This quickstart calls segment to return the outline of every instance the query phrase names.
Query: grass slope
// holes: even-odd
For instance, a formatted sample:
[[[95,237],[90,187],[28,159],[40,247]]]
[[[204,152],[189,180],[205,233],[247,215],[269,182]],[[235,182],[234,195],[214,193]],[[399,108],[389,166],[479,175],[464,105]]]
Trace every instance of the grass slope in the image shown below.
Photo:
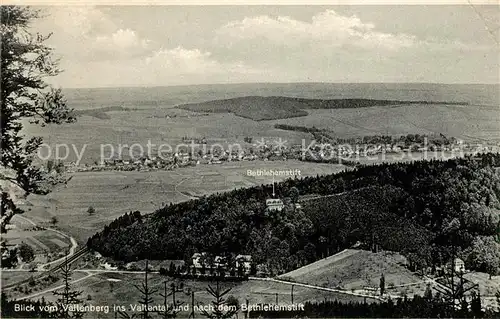
[[[391,292],[406,293],[423,293],[426,287],[425,283],[417,284],[423,280],[411,272],[405,267],[406,259],[402,256],[396,253],[388,252],[383,252],[373,253],[368,251],[362,250],[347,249],[340,253],[333,255],[280,276],[297,282],[326,287],[331,288],[340,288],[349,290],[354,289],[378,288],[381,274],[384,274],[386,281],[386,286]]]

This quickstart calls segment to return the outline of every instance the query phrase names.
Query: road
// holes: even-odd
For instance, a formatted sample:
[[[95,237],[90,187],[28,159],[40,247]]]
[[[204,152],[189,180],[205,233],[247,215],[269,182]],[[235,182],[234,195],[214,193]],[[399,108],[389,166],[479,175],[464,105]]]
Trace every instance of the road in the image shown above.
[[[193,177],[188,177],[181,180],[181,181],[174,186],[174,191],[181,195],[190,199],[196,199],[196,197],[194,197],[183,192],[178,190],[178,187],[183,183],[188,180],[192,178]]]
[[[376,296],[364,293],[362,290],[354,291],[341,290],[332,288],[328,288],[324,287],[301,283],[293,282],[271,278],[249,277],[249,280],[272,282],[296,286],[319,290],[326,291],[343,294],[360,297],[369,298],[377,300],[382,300],[386,299]],[[385,297],[390,297],[396,299],[402,296],[396,295],[387,295],[386,293]]]
[[[54,232],[65,237],[69,239],[71,243],[71,246],[69,251],[67,255],[60,258],[56,260],[48,262],[44,264],[38,265],[37,268],[38,271],[44,271],[46,267],[51,265],[54,264],[59,263],[70,257],[74,255],[78,246],[78,244],[75,238],[64,233],[58,230],[46,227],[43,228],[47,230]],[[20,218],[33,225],[34,226],[39,226],[33,221],[23,216],[18,214],[18,218]]]

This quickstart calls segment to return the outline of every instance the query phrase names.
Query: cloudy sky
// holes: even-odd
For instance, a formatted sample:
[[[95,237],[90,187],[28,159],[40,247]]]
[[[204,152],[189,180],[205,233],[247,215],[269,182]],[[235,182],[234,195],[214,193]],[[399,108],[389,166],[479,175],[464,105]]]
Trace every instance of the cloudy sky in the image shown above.
[[[61,60],[61,67],[66,71],[53,80],[54,84],[66,87],[153,86],[214,83],[269,82],[426,82],[453,83],[499,83],[499,6],[456,6],[204,6],[43,7],[47,17],[37,22],[32,27],[39,32],[54,32],[49,42]]]

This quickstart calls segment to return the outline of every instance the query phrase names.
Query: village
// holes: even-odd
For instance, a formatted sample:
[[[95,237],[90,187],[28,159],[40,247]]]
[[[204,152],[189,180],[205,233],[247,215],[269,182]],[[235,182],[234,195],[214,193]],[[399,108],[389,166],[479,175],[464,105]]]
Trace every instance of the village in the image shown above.
[[[413,155],[436,157],[453,157],[486,152],[496,152],[500,150],[500,143],[491,143],[487,144],[467,142],[459,139],[454,139],[449,143],[443,144],[430,142],[416,143],[409,145],[400,142],[396,139],[390,143],[359,143],[364,140],[349,140],[355,144],[333,142],[331,143],[314,141],[286,146],[286,141],[259,141],[255,144],[237,145],[238,149],[232,149],[231,144],[226,151],[220,147],[212,147],[207,150],[206,138],[193,139],[189,141],[204,144],[193,144],[202,146],[195,150],[194,147],[181,149],[176,152],[157,152],[156,156],[134,156],[130,153],[122,153],[109,159],[78,165],[74,162],[65,162],[61,164],[66,172],[111,171],[147,171],[170,170],[184,167],[202,165],[219,165],[227,162],[250,161],[284,161],[291,159],[314,162],[349,163],[354,165],[365,160],[385,161],[385,155],[396,157],[402,160],[406,158],[411,159]],[[252,142],[252,138],[245,138],[245,142]]]

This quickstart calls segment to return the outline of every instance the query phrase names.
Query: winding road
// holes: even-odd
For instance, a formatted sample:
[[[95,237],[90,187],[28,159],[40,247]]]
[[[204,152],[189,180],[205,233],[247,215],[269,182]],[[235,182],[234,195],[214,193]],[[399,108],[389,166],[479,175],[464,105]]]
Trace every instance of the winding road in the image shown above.
[[[51,231],[63,236],[69,239],[71,243],[71,246],[69,251],[68,254],[56,260],[45,263],[37,266],[37,271],[42,271],[46,270],[46,267],[54,264],[62,262],[67,259],[68,259],[74,255],[78,246],[78,244],[75,238],[64,233],[58,230],[52,228],[44,227],[45,230]],[[33,221],[32,220],[21,215],[15,215],[34,226],[39,226]]]

